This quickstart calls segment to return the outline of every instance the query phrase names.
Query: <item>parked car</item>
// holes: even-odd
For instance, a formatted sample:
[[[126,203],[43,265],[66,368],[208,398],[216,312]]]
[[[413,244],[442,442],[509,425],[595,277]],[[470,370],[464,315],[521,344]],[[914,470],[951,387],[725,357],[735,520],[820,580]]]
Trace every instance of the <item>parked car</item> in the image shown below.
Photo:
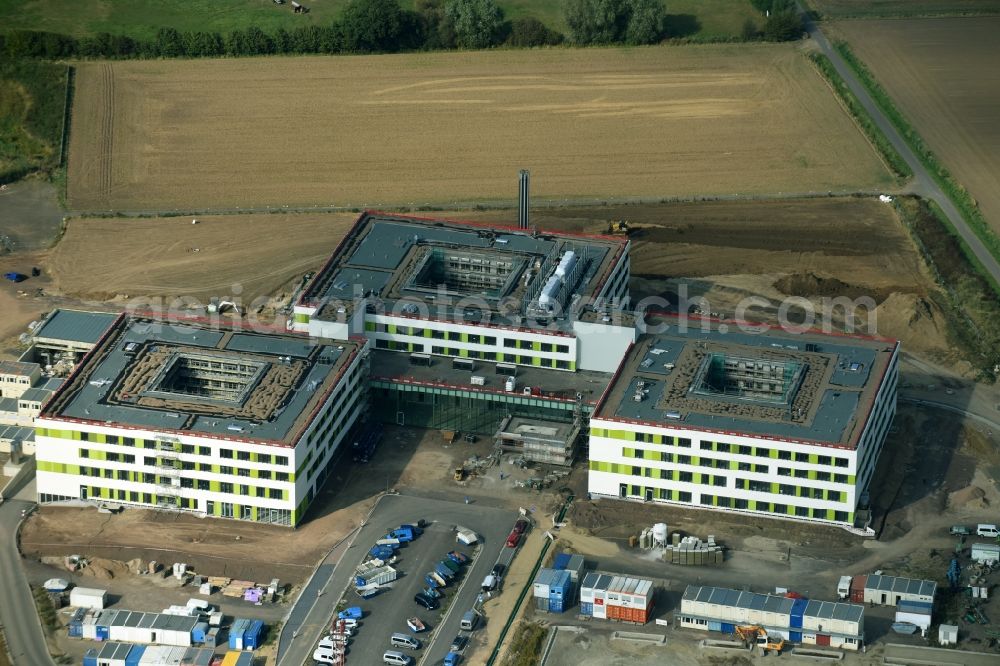
[[[509,535],[506,541],[506,546],[509,548],[516,548],[520,542],[521,534],[516,532],[512,531]]]
[[[514,526],[513,531],[519,534],[523,534],[526,530],[528,526],[528,521],[524,519],[520,519],[516,521]]]
[[[499,579],[502,578],[504,573],[506,569],[505,565],[501,563],[496,563],[492,569],[492,574]]]
[[[971,530],[967,526],[961,525],[952,525],[949,532],[953,535],[959,535],[966,536],[971,535]]]
[[[468,641],[466,637],[460,634],[453,639],[453,640],[450,646],[449,650],[453,652],[460,652],[464,648]]]
[[[422,593],[419,593],[414,596],[414,602],[428,610],[437,610],[440,606],[438,601]]]

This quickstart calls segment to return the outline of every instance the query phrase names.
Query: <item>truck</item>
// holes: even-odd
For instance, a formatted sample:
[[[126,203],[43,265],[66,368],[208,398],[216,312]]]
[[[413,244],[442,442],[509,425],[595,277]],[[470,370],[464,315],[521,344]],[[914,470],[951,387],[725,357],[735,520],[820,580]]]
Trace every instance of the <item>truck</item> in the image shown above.
[[[413,541],[416,536],[415,532],[411,526],[401,526],[401,527],[391,531],[383,538],[388,539],[395,539],[402,543]]]
[[[451,559],[447,557],[440,561],[440,564],[442,564],[452,571],[454,574],[458,574],[461,569],[460,565]]]
[[[374,583],[377,584],[385,584],[394,581],[398,578],[398,572],[393,567],[387,566],[383,566],[359,574],[355,576],[355,585],[362,586]]]
[[[466,564],[468,561],[468,557],[464,554],[460,552],[456,551],[451,551],[447,553],[447,557],[456,563],[462,565]]]
[[[393,557],[394,553],[394,549],[387,545],[376,545],[369,551],[372,556],[383,561],[387,560]]]
[[[419,524],[415,525],[413,524],[402,524],[398,529],[407,529],[412,531],[415,537],[418,537],[423,534],[423,525]],[[419,523],[423,523],[422,519]]]
[[[457,541],[465,545],[472,545],[478,542],[478,537],[474,531],[463,528],[459,528],[457,531]]]
[[[444,659],[443,666],[457,666],[461,658],[461,654],[454,652],[449,652]]]
[[[455,574],[450,568],[446,567],[443,563],[440,562],[435,565],[434,571],[439,575],[448,580],[454,578]]]

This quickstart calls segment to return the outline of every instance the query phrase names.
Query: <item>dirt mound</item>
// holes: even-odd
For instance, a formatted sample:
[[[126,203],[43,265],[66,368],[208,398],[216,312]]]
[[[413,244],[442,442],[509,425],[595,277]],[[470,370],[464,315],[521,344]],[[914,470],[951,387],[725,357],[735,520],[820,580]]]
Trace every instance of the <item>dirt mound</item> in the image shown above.
[[[972,485],[949,494],[948,501],[949,508],[956,509],[960,508],[979,509],[984,509],[989,507],[989,501],[986,497],[986,493],[982,488]]]
[[[854,299],[867,296],[880,303],[886,299],[887,295],[884,291],[850,284],[833,277],[823,277],[812,272],[788,274],[775,281],[773,286],[785,295],[809,298],[825,296],[830,297],[846,297],[850,299]]]
[[[120,561],[101,558],[95,558],[88,561],[88,565],[81,570],[82,575],[93,577],[102,580],[109,580],[122,575],[129,573],[130,569],[129,564]]]
[[[876,328],[879,335],[891,337],[902,340],[907,348],[913,350],[930,351],[942,349],[939,345],[943,344],[947,338],[946,324],[942,313],[933,301],[916,295],[896,292],[892,294],[879,305],[874,312],[876,318]]]

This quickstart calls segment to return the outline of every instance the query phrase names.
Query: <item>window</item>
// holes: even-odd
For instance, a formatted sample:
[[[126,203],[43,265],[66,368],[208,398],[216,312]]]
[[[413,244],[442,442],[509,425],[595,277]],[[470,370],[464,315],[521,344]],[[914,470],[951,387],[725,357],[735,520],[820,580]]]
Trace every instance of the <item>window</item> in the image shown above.
[[[840,467],[848,467],[849,463],[848,459],[844,458],[837,457],[834,461],[835,466]]]
[[[646,442],[653,443],[653,436],[654,435],[640,432],[633,433],[634,437],[634,441],[639,442]]]
[[[198,470],[204,472],[211,472],[212,470],[212,465],[208,463],[199,463],[198,466]]]
[[[682,464],[690,464],[691,462],[691,457],[687,455],[678,455],[677,458],[677,463]]]
[[[660,452],[660,462],[673,462],[674,458],[673,454],[665,452]]]
[[[716,450],[720,452],[728,453],[732,450],[730,444],[724,443],[719,442],[721,443],[716,443]]]
[[[540,351],[545,352],[552,352],[554,346],[550,343],[544,343],[544,342],[540,344]]]
[[[725,476],[717,475],[713,477],[713,485],[720,487],[727,487],[727,479]]]
[[[106,443],[109,444],[118,444],[119,442],[119,437],[116,435],[106,435]]]
[[[270,470],[258,470],[258,478],[265,479],[269,479],[273,476]]]
[[[129,464],[134,464],[135,462],[135,456],[130,454],[124,454],[122,457],[123,462]]]
[[[122,440],[122,445],[127,446],[134,446],[135,442],[134,438],[126,437],[125,436]]]
[[[220,482],[220,492],[225,493],[233,493],[233,484],[228,482]]]
[[[832,458],[829,456],[818,456],[817,463],[821,465],[826,465],[828,466],[832,464]]]
[[[194,486],[193,480],[189,478],[180,478],[180,486],[183,488],[193,488]]]
[[[839,522],[848,522],[848,516],[847,512],[841,511],[834,511],[834,519]],[[845,639],[849,642],[853,642],[853,639]]]
[[[151,473],[143,473],[142,477],[144,483],[154,483],[155,481],[155,475]]]
[[[813,499],[824,499],[824,493],[823,489],[819,488],[811,488],[811,494]]]
[[[738,448],[738,453],[741,455],[752,455],[752,449],[750,446],[740,445]]]
[[[830,501],[838,502],[842,501],[842,493],[839,491],[827,491],[827,495],[826,499]]]
[[[822,481],[830,481],[832,475],[828,472],[816,472],[816,479]]]
[[[682,482],[691,482],[693,477],[692,472],[685,472],[683,471],[678,473],[678,480]]]
[[[117,470],[117,480],[124,481],[128,481],[129,479],[128,475],[128,471],[124,470]]]
[[[258,454],[257,462],[265,464],[271,464],[271,454]]]
[[[497,338],[493,336],[484,336],[483,339],[483,344],[490,345],[496,345],[497,341]]]
[[[782,450],[778,450],[778,458],[782,460],[791,460],[792,458],[791,452]]]
[[[569,352],[569,346],[567,345],[556,345],[556,349],[557,353],[562,353],[564,354]]]
[[[275,472],[275,481],[282,481],[287,482],[289,478],[288,473],[284,472]]]
[[[808,507],[797,506],[795,509],[795,515],[801,517],[808,517],[809,513]]]
[[[756,505],[756,511],[771,512],[771,506],[769,502],[764,502],[758,501]]]
[[[738,469],[741,471],[751,471],[753,466],[749,463],[740,462],[739,464],[738,462]]]
[[[690,448],[691,446],[691,440],[688,438],[677,438],[677,446],[681,447]]]
[[[229,466],[220,466],[220,470],[219,473],[223,474],[232,475],[233,473],[233,467]]]
[[[87,449],[80,449],[80,457],[85,459],[89,458],[89,450]]]
[[[795,455],[795,462],[809,462],[809,455],[805,453],[797,452]]]
[[[241,477],[249,477],[250,475],[250,470],[245,468],[237,468],[237,475]]]
[[[641,491],[640,486],[636,485],[631,485],[630,488],[630,494],[634,496],[637,496],[641,494]]]
[[[814,508],[812,511],[812,517],[816,519],[826,519],[826,510],[822,509]]]
[[[469,343],[480,344],[481,342],[481,336],[477,334],[472,334],[470,333],[467,340]]]
[[[796,478],[808,478],[809,471],[807,470],[800,469],[796,469],[794,474]]]
[[[764,458],[770,457],[770,449],[764,448],[759,448],[759,447],[755,449],[755,455],[758,457],[766,457]]]
[[[770,492],[770,482],[758,481],[750,480],[748,483],[748,490],[755,492]]]
[[[642,472],[641,471],[641,467],[637,466],[631,466],[631,475],[636,476],[640,476]]]
[[[755,464],[753,472],[758,473],[765,474],[769,472],[769,468],[767,465]]]
[[[388,341],[380,338],[375,340],[376,348],[383,349],[388,349],[389,347]]]
[[[237,459],[243,461],[250,461],[250,452],[241,450],[237,452]]]
[[[129,494],[129,501],[134,502],[138,502],[139,498],[139,493],[136,491],[130,491]]]
[[[275,464],[281,466],[288,466],[288,456],[275,456]]]
[[[796,495],[796,487],[791,485],[781,484],[779,487],[779,494],[792,496]]]
[[[461,341],[461,333],[454,331],[447,331],[447,339],[450,341]]]
[[[155,466],[156,464],[156,459],[155,457],[145,456],[143,459],[143,464],[146,466]]]
[[[274,488],[270,488],[269,491],[269,499],[282,499],[282,490]]]
[[[210,489],[210,481],[202,479],[197,479],[197,489],[206,491]]]
[[[504,353],[502,358],[504,362],[513,363],[517,363],[517,356],[513,354]]]
[[[233,459],[233,451],[230,449],[221,449],[219,454],[221,458],[228,459]]]
[[[702,505],[711,506],[713,503],[713,498],[711,495],[703,494],[700,497],[700,502]]]
[[[210,447],[206,446],[198,446],[198,455],[207,456],[211,456],[211,451]]]
[[[433,345],[435,346],[432,346],[432,353],[441,355],[445,354],[445,348],[442,346]]]
[[[848,476],[843,474],[834,474],[834,481],[837,483],[845,484],[849,482],[848,480]]]
[[[519,348],[523,350],[528,350],[533,349],[533,345],[532,341],[523,339],[519,341]]]
[[[691,502],[691,492],[681,491],[678,494],[678,501],[683,502]]]
[[[152,502],[152,497],[151,493],[143,493],[142,496],[142,502],[144,503],[151,504]]]
[[[87,432],[80,432],[80,440],[83,441],[89,441],[89,433]]]
[[[781,467],[777,468],[777,474],[781,476],[791,476],[791,469],[789,468],[784,467]]]
[[[266,488],[259,486],[255,488],[255,493],[256,497],[265,497]]]
[[[505,337],[504,342],[504,347],[509,348],[516,348],[518,342],[514,339],[506,339]]]
[[[713,448],[713,443],[708,441],[701,441],[699,447],[702,450],[706,450],[711,451]]]
[[[665,469],[661,469],[660,472],[659,478],[662,480],[667,480],[671,478],[670,473],[670,471]]]
[[[787,514],[787,509],[788,509],[787,505],[774,503],[772,506],[772,512],[776,513]]]

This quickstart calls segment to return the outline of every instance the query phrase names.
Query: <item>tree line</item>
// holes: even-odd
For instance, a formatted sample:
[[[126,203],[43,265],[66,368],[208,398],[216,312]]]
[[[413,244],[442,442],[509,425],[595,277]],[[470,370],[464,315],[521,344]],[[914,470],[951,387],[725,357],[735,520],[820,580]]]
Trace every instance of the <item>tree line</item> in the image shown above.
[[[397,0],[350,0],[340,18],[328,26],[310,25],[268,33],[254,26],[225,33],[203,31],[181,32],[173,28],[160,28],[152,39],[139,39],[124,35],[104,33],[79,38],[54,32],[18,30],[0,36],[0,52],[14,58],[153,58],[198,57],[389,52],[461,48],[479,49],[505,45],[520,47],[555,45],[565,41],[580,45],[613,44],[653,44],[662,41],[667,31],[665,6],[661,0],[566,0],[563,9],[569,34],[565,36],[532,17],[519,17],[507,21],[495,0],[416,0],[414,10],[403,9]],[[779,41],[799,38],[803,26],[791,0],[750,0],[763,13],[770,12],[761,31],[752,22],[744,27],[742,38]]]

